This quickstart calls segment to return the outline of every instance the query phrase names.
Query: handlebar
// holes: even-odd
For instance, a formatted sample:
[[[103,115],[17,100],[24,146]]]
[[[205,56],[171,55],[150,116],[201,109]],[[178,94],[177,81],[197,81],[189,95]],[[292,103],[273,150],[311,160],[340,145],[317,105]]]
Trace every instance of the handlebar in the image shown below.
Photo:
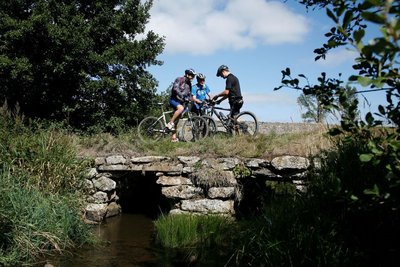
[[[217,101],[212,99],[205,99],[204,102],[206,105],[213,106],[217,105]]]

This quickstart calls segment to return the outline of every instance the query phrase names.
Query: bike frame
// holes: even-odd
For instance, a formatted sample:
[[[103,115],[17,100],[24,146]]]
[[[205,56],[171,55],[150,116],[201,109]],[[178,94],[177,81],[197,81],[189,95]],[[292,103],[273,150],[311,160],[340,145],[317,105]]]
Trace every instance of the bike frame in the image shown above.
[[[167,122],[166,119],[166,115],[169,114],[173,113],[173,111],[172,110],[168,111],[164,111],[163,107],[163,103],[159,102],[160,103],[156,103],[160,106],[162,113],[162,115],[157,118],[157,121],[161,120],[162,118],[163,126],[166,126]]]
[[[230,108],[216,107],[215,104],[213,104],[208,106],[205,108],[209,108],[211,111],[209,116],[215,115],[222,124],[227,131],[231,130],[231,123],[233,120],[230,116],[231,110]],[[219,110],[228,111],[229,113],[230,114],[219,113],[214,110]],[[222,115],[222,114],[225,116],[224,118]],[[207,114],[207,113],[208,112],[204,113]]]

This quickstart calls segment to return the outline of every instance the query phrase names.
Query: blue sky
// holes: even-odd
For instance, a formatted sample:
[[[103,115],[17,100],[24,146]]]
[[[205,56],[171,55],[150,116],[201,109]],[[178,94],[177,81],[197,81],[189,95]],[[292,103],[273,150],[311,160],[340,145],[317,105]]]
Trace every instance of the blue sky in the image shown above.
[[[165,37],[166,46],[164,52],[157,58],[165,63],[161,66],[153,66],[148,69],[159,82],[158,92],[165,91],[175,78],[183,75],[185,69],[194,68],[196,72],[205,74],[207,83],[211,89],[211,94],[220,93],[224,88],[226,80],[216,77],[216,70],[222,64],[228,65],[232,73],[239,78],[245,103],[242,109],[254,112],[260,121],[273,122],[302,122],[301,113],[303,113],[296,101],[301,92],[288,89],[273,91],[274,87],[280,86],[281,71],[287,67],[291,68],[293,74],[305,74],[313,84],[321,72],[326,72],[329,77],[338,77],[340,72],[344,78],[354,73],[351,67],[354,59],[358,55],[353,51],[343,48],[334,51],[323,61],[314,61],[313,49],[321,47],[325,39],[324,34],[334,25],[323,10],[308,11],[294,0],[282,1],[248,0],[154,0],[151,16],[147,29]],[[369,95],[365,96],[373,103],[371,107],[361,99],[361,108],[364,112],[375,109],[376,103],[384,99],[382,95]],[[226,100],[223,105],[228,105]]]

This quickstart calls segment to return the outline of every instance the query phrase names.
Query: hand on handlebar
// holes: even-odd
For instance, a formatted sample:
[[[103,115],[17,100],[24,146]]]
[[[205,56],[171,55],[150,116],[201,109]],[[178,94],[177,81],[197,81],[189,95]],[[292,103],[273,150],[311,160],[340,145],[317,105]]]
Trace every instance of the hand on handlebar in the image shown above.
[[[215,97],[212,99],[207,99],[202,103],[206,103],[204,104],[212,106],[216,104],[218,103],[216,102],[219,102],[214,99]]]

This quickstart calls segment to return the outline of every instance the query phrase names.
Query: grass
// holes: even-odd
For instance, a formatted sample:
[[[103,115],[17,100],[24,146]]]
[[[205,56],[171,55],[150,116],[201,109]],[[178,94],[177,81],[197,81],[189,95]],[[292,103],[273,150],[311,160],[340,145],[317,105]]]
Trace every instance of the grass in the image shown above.
[[[214,244],[222,245],[226,238],[226,232],[232,228],[233,223],[231,219],[222,216],[208,215],[203,216],[197,215],[164,215],[155,221],[155,227],[157,234],[156,240],[161,243],[162,246],[170,248],[193,248],[200,245],[203,246],[210,246]]]
[[[0,231],[0,266],[17,266],[28,265],[45,253],[51,251],[62,252],[69,247],[90,241],[92,237],[88,227],[81,218],[81,212],[83,205],[84,183],[85,175],[89,166],[87,161],[78,159],[75,147],[70,136],[62,131],[57,125],[50,126],[37,122],[30,122],[27,126],[22,118],[0,109]]]
[[[184,142],[174,143],[170,142],[169,138],[165,138],[153,143],[143,143],[137,138],[136,129],[115,136],[108,134],[100,134],[88,136],[74,136],[74,142],[80,155],[89,156],[104,155],[120,153],[134,155],[159,155],[175,157],[176,156],[183,156],[200,155],[203,157],[234,157],[253,158],[251,157],[270,159],[275,156],[282,155],[289,155],[308,156],[317,154],[320,150],[325,149],[331,146],[329,138],[325,136],[326,129],[321,129],[313,132],[278,134],[273,133],[267,134],[259,134],[255,138],[243,136],[234,136],[218,135],[214,137],[210,137],[194,142]]]

